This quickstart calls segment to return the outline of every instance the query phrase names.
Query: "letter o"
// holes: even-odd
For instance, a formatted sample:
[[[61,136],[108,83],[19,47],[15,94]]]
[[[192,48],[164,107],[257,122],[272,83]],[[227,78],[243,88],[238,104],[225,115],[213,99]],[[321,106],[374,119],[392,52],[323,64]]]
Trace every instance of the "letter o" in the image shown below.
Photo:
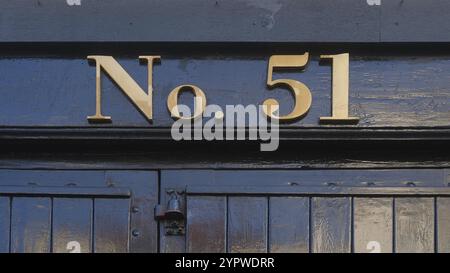
[[[167,107],[173,118],[180,119],[185,119],[187,120],[194,119],[201,116],[205,110],[206,106],[206,97],[203,91],[199,87],[192,85],[180,85],[172,90],[168,96],[167,101]],[[195,98],[194,111],[194,115],[189,117],[184,117],[180,115],[178,108],[178,98],[181,92],[185,90],[189,90],[194,94]],[[197,101],[200,100],[200,103]]]

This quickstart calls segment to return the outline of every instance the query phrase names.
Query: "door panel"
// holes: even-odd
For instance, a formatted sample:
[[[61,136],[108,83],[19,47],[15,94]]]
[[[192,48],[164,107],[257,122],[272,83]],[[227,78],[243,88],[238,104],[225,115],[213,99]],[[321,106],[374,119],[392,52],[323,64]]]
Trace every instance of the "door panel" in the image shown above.
[[[450,253],[450,198],[446,197],[438,197],[436,202],[437,208],[437,216],[436,218],[438,222],[437,230],[438,234],[437,238],[438,240],[438,251],[444,253]]]
[[[391,253],[393,249],[393,198],[362,198],[354,198],[354,232],[355,252],[362,253]]]
[[[54,198],[53,203],[53,228],[52,232],[53,240],[53,252],[62,253],[67,253],[68,251],[86,253],[90,253],[92,250],[92,239],[93,215],[93,199],[69,198]]]
[[[448,252],[450,243],[450,191],[445,170],[436,170],[427,171],[407,170],[327,170],[271,171],[181,170],[161,171],[161,187],[167,189],[177,189],[182,192],[186,201],[182,206],[187,216],[186,222],[180,224],[186,226],[186,234],[168,235],[165,231],[165,220],[160,220],[161,252],[199,252],[203,251],[224,252],[345,252],[367,252],[371,253],[386,252]],[[167,194],[161,194],[161,204],[166,204],[168,199]]]
[[[256,253],[265,253],[267,249],[267,232],[268,200],[264,197],[233,197],[228,198],[228,252],[235,253],[243,253],[247,252]]]
[[[0,197],[0,253],[5,253],[9,252],[10,246],[10,198],[6,197]]]
[[[309,211],[310,209],[309,198],[303,197],[270,197],[269,202],[269,251],[274,253],[281,252],[285,252],[300,253],[309,252]]]
[[[347,197],[341,198],[328,198],[320,197],[318,198],[312,198],[312,221],[311,225],[312,231],[312,240],[313,252],[320,253],[320,252],[333,253],[345,253],[350,252],[351,246],[350,235],[351,215],[351,199]]]
[[[144,171],[18,171],[0,170],[0,252],[60,252],[64,253],[93,252],[157,252],[157,223],[154,219],[154,208],[157,203],[158,195],[158,177],[156,172]]]
[[[95,214],[94,218],[95,223],[94,230],[94,252],[106,253],[117,253],[128,252],[129,222],[129,200],[127,199],[116,200],[106,199],[97,199],[94,201],[95,207]]]
[[[227,216],[226,212],[227,202],[226,197],[204,196],[189,196],[187,199],[187,203],[189,208],[187,216],[187,232],[186,236],[187,240],[187,248],[188,252],[198,253],[205,252],[220,253],[226,251],[226,226]]]
[[[51,251],[50,239],[51,215],[51,198],[23,197],[17,197],[12,199],[11,226],[11,252],[15,253],[20,252],[33,252],[46,253]]]
[[[395,213],[396,217],[395,228],[395,238],[396,252],[434,252],[434,202],[433,198],[395,198]]]

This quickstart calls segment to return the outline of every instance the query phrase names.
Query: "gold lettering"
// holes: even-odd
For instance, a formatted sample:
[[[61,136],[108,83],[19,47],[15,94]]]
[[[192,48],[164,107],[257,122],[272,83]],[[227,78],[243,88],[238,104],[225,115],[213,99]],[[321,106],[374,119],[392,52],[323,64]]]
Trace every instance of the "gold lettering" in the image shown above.
[[[332,59],[332,105],[331,109],[332,113],[331,117],[320,117],[320,123],[325,124],[334,124],[338,123],[345,124],[354,124],[359,122],[359,118],[355,117],[349,117],[349,56],[348,52],[343,54],[333,55],[321,55],[320,58],[323,59]]]
[[[139,59],[148,61],[148,93],[145,92],[112,56],[88,56],[87,59],[96,61],[96,111],[95,115],[86,117],[89,122],[111,122],[111,117],[103,115],[101,111],[101,70],[108,74],[146,118],[150,121],[152,120],[152,94],[153,90],[152,85],[152,70],[154,62],[160,60],[160,56],[139,56]]]
[[[302,55],[274,55],[270,57],[269,61],[267,77],[267,83],[268,87],[272,88],[279,85],[287,86],[292,92],[294,97],[294,107],[290,114],[283,116],[275,116],[273,113],[273,109],[279,109],[279,105],[278,101],[272,98],[268,99],[263,102],[263,109],[266,116],[278,119],[282,122],[291,121],[299,118],[307,113],[312,103],[312,96],[308,87],[301,82],[290,79],[281,79],[273,80],[272,77],[273,70],[276,68],[299,68],[303,70],[307,63],[310,54],[306,53]]]
[[[206,106],[206,97],[204,93],[201,89],[196,86],[192,85],[181,85],[172,90],[169,95],[167,99],[167,106],[173,118],[180,119],[195,119],[201,116],[205,110]],[[194,114],[188,117],[180,115],[178,108],[178,98],[180,94],[183,90],[188,90],[192,92],[195,97],[194,110]]]

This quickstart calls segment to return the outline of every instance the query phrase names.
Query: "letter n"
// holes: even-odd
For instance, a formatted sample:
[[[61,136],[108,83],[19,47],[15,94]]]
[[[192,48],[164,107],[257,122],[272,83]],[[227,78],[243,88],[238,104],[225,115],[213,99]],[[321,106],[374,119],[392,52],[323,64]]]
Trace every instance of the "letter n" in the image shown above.
[[[112,56],[96,56],[87,56],[87,60],[94,60],[96,63],[96,111],[95,115],[87,117],[88,121],[97,123],[106,122],[111,122],[111,117],[103,115],[101,111],[101,72],[102,70],[111,77],[111,78],[119,87],[145,117],[150,121],[152,120],[152,70],[154,61],[160,60],[160,56],[139,56],[139,59],[147,60],[148,66],[148,92],[144,91]]]

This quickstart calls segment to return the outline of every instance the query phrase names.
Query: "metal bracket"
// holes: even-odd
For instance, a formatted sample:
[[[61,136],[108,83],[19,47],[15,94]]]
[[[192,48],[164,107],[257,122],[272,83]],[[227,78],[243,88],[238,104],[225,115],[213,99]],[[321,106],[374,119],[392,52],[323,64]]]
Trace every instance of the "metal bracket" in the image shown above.
[[[163,222],[164,229],[166,235],[174,235],[181,236],[185,234],[185,199],[184,195],[186,190],[168,189],[166,191],[166,196],[165,200],[167,201],[166,207],[160,204],[155,207],[155,219]]]

